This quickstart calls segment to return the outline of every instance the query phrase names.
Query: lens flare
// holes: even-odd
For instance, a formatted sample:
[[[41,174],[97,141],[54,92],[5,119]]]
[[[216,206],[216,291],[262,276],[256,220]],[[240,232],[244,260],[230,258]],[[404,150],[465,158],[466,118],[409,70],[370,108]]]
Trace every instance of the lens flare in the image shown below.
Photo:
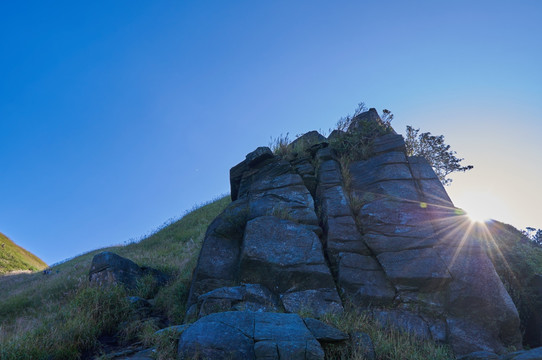
[[[505,211],[504,204],[500,201],[498,196],[487,191],[475,191],[466,193],[462,196],[457,198],[457,205],[462,208],[463,208],[468,218],[475,223],[483,223],[495,218],[503,217],[502,215]]]
[[[490,218],[484,210],[475,208],[470,210],[466,211],[466,214],[471,221],[474,222],[478,223],[482,223],[486,222],[490,220]]]

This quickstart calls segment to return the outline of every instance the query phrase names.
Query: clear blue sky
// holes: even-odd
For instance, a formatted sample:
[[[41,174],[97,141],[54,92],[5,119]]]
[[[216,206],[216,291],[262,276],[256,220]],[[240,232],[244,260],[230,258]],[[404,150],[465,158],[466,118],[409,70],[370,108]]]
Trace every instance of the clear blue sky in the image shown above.
[[[0,231],[50,264],[86,251],[139,238],[172,217],[178,217],[193,206],[229,191],[229,170],[249,152],[283,133],[298,134],[315,129],[329,130],[341,116],[351,113],[360,100],[379,110],[387,107],[395,114],[394,129],[403,134],[406,123],[445,136],[448,143],[476,169],[458,176],[448,191],[458,207],[484,192],[493,217],[518,227],[533,226],[542,228],[540,180],[542,145],[542,11],[541,1],[289,1],[3,1],[0,5]]]

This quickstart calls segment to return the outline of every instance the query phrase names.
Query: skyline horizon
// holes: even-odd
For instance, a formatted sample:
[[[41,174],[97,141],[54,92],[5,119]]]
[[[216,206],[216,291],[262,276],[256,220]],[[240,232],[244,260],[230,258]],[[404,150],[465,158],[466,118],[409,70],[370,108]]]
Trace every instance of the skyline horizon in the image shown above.
[[[453,184],[446,189],[455,205],[469,211],[476,207],[488,216],[520,228],[542,226],[538,204],[542,202],[539,189],[542,122],[542,70],[539,64],[542,53],[542,3],[530,0],[515,3],[484,0],[474,3],[464,0],[443,4],[425,0],[410,4],[395,0],[385,3],[346,1],[339,5],[318,1],[256,3],[242,0],[228,3],[212,0],[195,3],[173,2],[106,2],[49,4],[33,0],[24,3],[6,2],[0,4],[0,107],[0,230],[18,244],[51,264],[85,251],[136,239],[196,205],[229,191],[228,170],[242,160],[247,153],[284,133],[297,134],[334,127],[338,119],[353,111],[360,100],[380,111],[388,108],[395,116],[391,126],[404,135],[406,125],[441,136],[474,170],[453,176]]]

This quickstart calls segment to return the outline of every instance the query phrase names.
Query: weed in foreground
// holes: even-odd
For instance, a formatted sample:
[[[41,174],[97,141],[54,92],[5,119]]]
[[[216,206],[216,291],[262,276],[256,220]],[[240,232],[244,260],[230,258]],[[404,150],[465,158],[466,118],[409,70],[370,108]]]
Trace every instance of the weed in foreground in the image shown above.
[[[120,287],[99,288],[87,286],[78,290],[73,298],[66,306],[58,308],[54,314],[47,317],[36,327],[18,337],[13,338],[2,344],[0,351],[0,358],[4,360],[69,359],[79,359],[83,353],[95,350],[98,344],[97,339],[99,335],[117,332],[118,325],[132,316],[132,310],[126,298],[126,291]]]

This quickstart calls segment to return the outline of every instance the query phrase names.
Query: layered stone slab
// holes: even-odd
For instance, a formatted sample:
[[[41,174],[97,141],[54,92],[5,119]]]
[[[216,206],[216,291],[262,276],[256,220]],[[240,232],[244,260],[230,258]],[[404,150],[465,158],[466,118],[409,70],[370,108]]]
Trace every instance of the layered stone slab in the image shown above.
[[[381,266],[373,257],[351,253],[342,253],[338,265],[338,282],[342,292],[353,303],[367,306],[370,305],[382,305],[392,303],[396,293],[394,287],[387,278]]]
[[[324,312],[321,304],[311,301],[311,292],[302,292],[308,290],[319,293],[321,297],[327,305],[327,312],[335,312],[342,309],[341,301],[337,293],[334,281],[325,259],[321,243],[315,233],[294,222],[270,216],[255,218],[247,223],[240,259],[240,282],[261,284],[285,298],[286,304],[290,309],[305,306],[307,310],[320,314]]]
[[[314,332],[314,319],[308,319],[304,321],[297,314],[240,312],[223,312],[212,314],[202,318],[185,329],[179,338],[178,351],[179,359],[254,360],[277,360],[281,359],[302,360],[324,360],[324,352],[320,344],[306,324],[307,320]],[[334,334],[333,342],[342,334],[335,329],[327,326],[324,335]],[[321,335],[323,327],[319,327],[315,333]],[[321,341],[326,341],[323,337]]]
[[[377,256],[378,260],[382,266],[389,280],[395,284],[398,288],[406,288],[410,289],[415,288],[421,291],[433,291],[444,288],[452,279],[450,274],[446,265],[431,247],[426,249],[419,249],[407,250],[396,252],[388,252],[382,253]]]

